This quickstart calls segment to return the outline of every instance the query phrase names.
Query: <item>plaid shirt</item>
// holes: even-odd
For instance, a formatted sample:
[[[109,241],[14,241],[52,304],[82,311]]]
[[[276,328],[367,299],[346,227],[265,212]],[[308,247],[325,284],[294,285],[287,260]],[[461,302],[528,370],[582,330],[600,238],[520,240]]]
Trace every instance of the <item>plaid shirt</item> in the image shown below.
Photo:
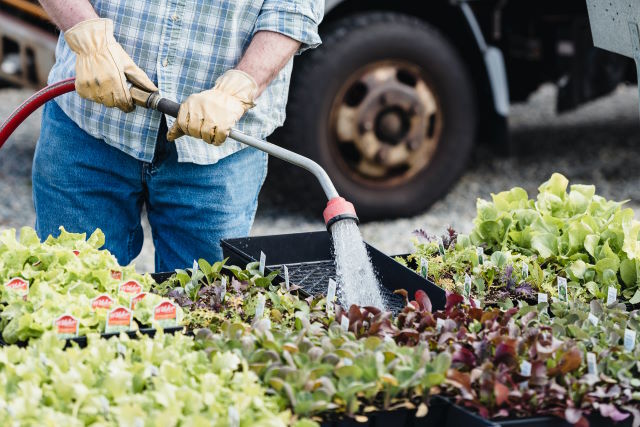
[[[115,29],[115,37],[138,66],[142,68],[157,85],[163,97],[179,102],[185,100],[189,95],[211,88],[220,75],[236,66],[256,31],[266,30],[281,33],[301,42],[301,50],[319,45],[318,25],[323,16],[325,0],[91,0],[93,6],[100,17],[113,19]],[[153,158],[161,117],[161,113],[140,108],[129,114],[81,98],[73,93],[57,98],[57,102],[66,114],[86,132],[142,161],[150,162]],[[236,126],[238,130],[259,138],[265,138],[284,122],[287,97],[293,61],[291,60],[258,99],[255,107],[247,112]],[[200,164],[211,164],[243,148],[242,144],[229,139],[219,148],[194,138],[185,136],[176,141],[179,161]],[[75,55],[60,36],[56,51],[56,62],[49,76],[50,83],[75,75]],[[168,127],[173,124],[174,119],[167,116]]]

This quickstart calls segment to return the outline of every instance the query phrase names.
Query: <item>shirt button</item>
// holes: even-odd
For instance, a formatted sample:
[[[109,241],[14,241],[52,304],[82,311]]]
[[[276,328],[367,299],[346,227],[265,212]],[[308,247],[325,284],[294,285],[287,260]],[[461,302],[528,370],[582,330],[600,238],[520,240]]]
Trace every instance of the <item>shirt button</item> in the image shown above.
[[[171,19],[175,22],[177,22],[179,20],[179,16],[176,14],[174,14]]]
[[[165,58],[162,63],[163,67],[167,67],[169,62],[168,59],[169,58]]]

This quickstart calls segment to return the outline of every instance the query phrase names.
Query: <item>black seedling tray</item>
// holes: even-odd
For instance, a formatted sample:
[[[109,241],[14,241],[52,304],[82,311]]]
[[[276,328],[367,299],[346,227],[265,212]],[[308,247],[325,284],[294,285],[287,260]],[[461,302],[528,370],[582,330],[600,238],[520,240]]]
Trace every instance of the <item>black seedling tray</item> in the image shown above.
[[[537,417],[517,419],[499,420],[492,420],[497,426],[504,427],[572,427],[574,426],[565,420],[558,417],[546,416],[541,417]],[[632,427],[633,416],[630,416],[623,421],[616,423],[609,418],[605,418],[598,414],[593,414],[587,417],[590,427]]]
[[[351,418],[346,418],[334,421],[326,421],[321,423],[321,427],[434,427],[500,427],[496,423],[482,418],[451,402],[446,398],[439,396],[435,396],[430,399],[427,415],[420,418],[415,417],[416,410],[402,409],[384,412],[383,411],[367,414],[368,421],[363,423]]]
[[[138,336],[138,333],[151,337],[155,336],[157,329],[153,328],[139,328],[141,329],[124,332],[131,338],[135,340]],[[65,339],[66,343],[64,348],[70,347],[72,343],[77,343],[81,349],[87,346],[87,337],[85,336],[76,337]],[[184,328],[183,326],[176,326],[178,327],[163,328],[164,333],[170,334],[174,334],[179,332],[183,332]],[[113,337],[120,336],[120,332],[113,332],[107,333],[100,334],[101,338],[108,339]],[[28,341],[20,341],[12,345],[15,345],[19,347],[28,347]],[[0,346],[7,346],[12,344],[7,343],[0,337]]]
[[[286,265],[289,271],[290,283],[300,286],[305,292],[315,295],[326,293],[329,279],[336,279],[336,273],[334,259],[332,254],[333,246],[329,232],[320,231],[304,233],[227,239],[221,241],[224,256],[229,258],[229,264],[243,265],[259,260],[261,251],[266,254],[267,270],[272,271],[280,270],[279,280],[283,281],[282,266]],[[446,295],[445,291],[366,243],[366,247],[377,275],[384,288],[383,293],[392,311],[399,312],[404,306],[404,300],[401,296],[392,294],[394,290],[403,289],[407,290],[411,298],[417,290],[422,290],[429,296],[434,310],[445,309]]]

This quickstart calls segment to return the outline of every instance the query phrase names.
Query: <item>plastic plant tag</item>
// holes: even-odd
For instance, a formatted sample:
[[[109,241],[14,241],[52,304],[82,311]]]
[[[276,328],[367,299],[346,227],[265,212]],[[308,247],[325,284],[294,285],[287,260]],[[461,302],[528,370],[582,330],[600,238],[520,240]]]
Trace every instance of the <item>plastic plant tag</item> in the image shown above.
[[[334,302],[336,296],[337,286],[335,280],[331,279],[329,279],[327,294],[327,301],[330,302]]]
[[[265,253],[261,251],[260,255],[259,266],[259,272],[261,276],[264,276],[265,272],[266,262],[266,255]]]
[[[135,308],[136,304],[147,296],[147,292],[140,292],[140,293],[132,297],[131,296],[130,304],[130,308],[131,310],[135,310]]]
[[[353,365],[353,361],[349,358],[345,358],[341,360],[344,366],[351,366]]]
[[[476,248],[476,252],[478,259],[478,263],[479,265],[483,265],[484,251],[482,247],[478,247]]]
[[[79,321],[73,315],[69,314],[63,314],[54,320],[53,325],[58,338],[63,339],[67,339],[77,337],[79,333]]]
[[[567,279],[563,277],[558,276],[557,278],[558,294],[558,300],[562,302],[568,302],[567,281]]]
[[[443,261],[445,260],[445,251],[443,242],[441,237],[438,237],[438,246],[439,252],[442,257]]]
[[[528,277],[529,273],[529,268],[527,263],[525,261],[522,266],[522,278],[525,279]]]
[[[254,320],[259,320],[263,317],[264,313],[265,305],[266,301],[265,300],[265,296],[262,294],[260,294],[257,299],[257,303],[255,313]]]
[[[470,276],[467,274],[465,274],[465,278],[464,285],[463,295],[466,299],[470,299],[472,281]]]
[[[220,298],[220,302],[223,303],[226,295],[227,289],[227,280],[226,276],[222,276],[221,279],[221,283],[220,288],[221,286]]]
[[[127,294],[136,295],[142,292],[142,287],[138,282],[134,280],[131,280],[120,284],[118,288],[118,292]]]
[[[588,352],[586,356],[588,369],[588,373],[591,375],[598,375],[598,370],[597,365],[596,356],[593,352]]]
[[[190,278],[191,285],[194,289],[197,287],[198,281],[198,275],[199,267],[198,263],[195,259],[193,262],[191,276],[191,280]]]
[[[607,295],[607,299],[606,303],[608,307],[609,306],[615,303],[617,298],[617,290],[614,286],[609,286],[608,288]]]
[[[347,316],[342,316],[340,323],[341,328],[346,332],[349,330],[349,320]]]
[[[520,365],[520,375],[528,377],[532,374],[531,373],[532,366],[530,362],[526,360],[523,360]],[[522,388],[526,388],[528,384],[528,381],[524,381],[520,383],[520,387]]]
[[[594,314],[590,312],[588,316],[588,320],[595,326],[597,326],[599,321],[599,320]]]
[[[476,298],[473,298],[473,301],[476,307],[477,308],[481,308],[481,303],[480,299]]]
[[[75,256],[79,256],[80,252],[78,250],[74,250],[71,252],[73,252]]]
[[[428,260],[424,257],[420,259],[420,274],[424,279],[428,278]]]
[[[122,272],[120,271],[115,270],[111,270],[110,273],[111,278],[115,279],[116,280],[121,280],[122,278]]]
[[[133,318],[132,314],[130,310],[123,306],[118,306],[108,312],[106,322],[105,329],[105,333],[122,332],[131,330]]]
[[[624,347],[627,352],[631,352],[633,351],[635,347],[636,335],[636,331],[631,329],[626,329],[624,335]]]
[[[543,303],[547,303],[548,301],[548,295],[545,293],[538,293],[538,304]]]
[[[283,265],[284,276],[285,282],[285,287],[288,292],[290,289],[290,280],[288,267],[285,265]]]
[[[436,328],[437,332],[441,332],[445,324],[445,320],[441,318],[438,318],[436,322]]]
[[[177,308],[176,304],[171,301],[167,300],[163,300],[154,307],[153,314],[153,318],[154,322],[164,329],[165,328],[174,327],[178,326]]]
[[[238,410],[234,407],[236,406],[229,406],[228,411],[228,426],[231,427],[239,427],[240,425],[240,416]]]
[[[102,294],[97,296],[91,300],[91,310],[102,309],[107,309],[107,310],[111,308],[114,302],[113,298],[107,294]]]
[[[22,278],[18,277],[15,277],[8,280],[4,285],[5,289],[20,296],[24,297],[25,299],[29,292],[29,282]]]

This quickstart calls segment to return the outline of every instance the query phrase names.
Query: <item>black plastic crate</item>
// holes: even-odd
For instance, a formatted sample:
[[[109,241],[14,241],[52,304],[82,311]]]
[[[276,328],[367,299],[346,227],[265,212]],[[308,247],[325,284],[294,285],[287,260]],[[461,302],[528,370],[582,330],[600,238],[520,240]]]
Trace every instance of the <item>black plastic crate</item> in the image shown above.
[[[416,410],[402,409],[384,412],[377,412],[368,414],[368,421],[363,423],[350,418],[333,421],[326,421],[321,424],[321,427],[436,427],[498,427],[498,424],[482,418],[451,402],[447,399],[439,396],[435,396],[430,399],[428,411],[426,416],[418,418],[415,417]]]
[[[266,254],[267,267],[269,271],[281,270],[280,280],[284,280],[282,276],[282,266],[286,265],[289,271],[290,282],[299,286],[309,294],[326,294],[328,280],[336,278],[334,258],[332,254],[333,246],[329,232],[315,232],[227,239],[221,241],[224,256],[229,258],[229,264],[243,265],[259,260],[261,251]],[[397,313],[405,306],[402,296],[392,294],[394,290],[406,289],[412,297],[417,290],[423,290],[431,300],[434,310],[444,309],[446,302],[446,295],[445,291],[366,243],[366,247],[378,277],[384,288],[383,292],[391,309]]]

